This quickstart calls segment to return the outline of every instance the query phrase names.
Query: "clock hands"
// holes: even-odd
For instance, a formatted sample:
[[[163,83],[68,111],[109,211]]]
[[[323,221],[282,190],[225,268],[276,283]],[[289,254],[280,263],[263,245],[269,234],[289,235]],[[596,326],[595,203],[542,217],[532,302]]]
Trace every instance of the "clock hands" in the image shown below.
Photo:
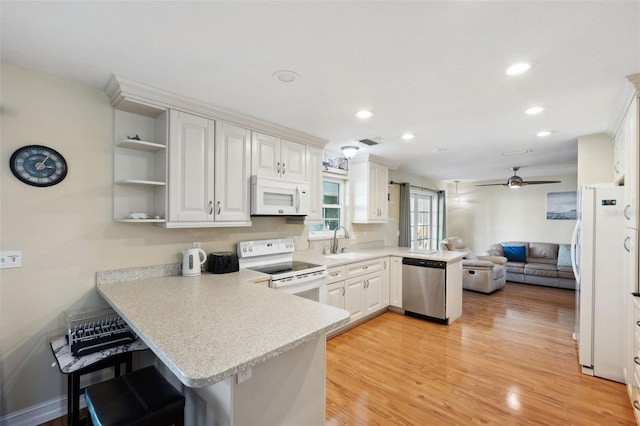
[[[51,166],[47,166],[46,167],[45,162],[49,159],[50,155],[48,155],[40,162],[35,164],[35,166],[37,170],[41,170],[44,168],[54,168]]]

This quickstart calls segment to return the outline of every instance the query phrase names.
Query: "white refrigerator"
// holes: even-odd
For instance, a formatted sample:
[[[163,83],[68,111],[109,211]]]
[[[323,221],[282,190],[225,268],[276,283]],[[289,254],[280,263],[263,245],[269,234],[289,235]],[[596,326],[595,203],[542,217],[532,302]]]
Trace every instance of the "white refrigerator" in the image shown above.
[[[576,337],[579,347],[579,361],[583,373],[619,382],[624,382],[624,299],[625,291],[623,266],[624,262],[624,241],[625,237],[623,217],[624,201],[624,188],[607,184],[583,186],[579,194],[579,215],[574,232],[572,244],[572,261],[577,283],[577,308]]]

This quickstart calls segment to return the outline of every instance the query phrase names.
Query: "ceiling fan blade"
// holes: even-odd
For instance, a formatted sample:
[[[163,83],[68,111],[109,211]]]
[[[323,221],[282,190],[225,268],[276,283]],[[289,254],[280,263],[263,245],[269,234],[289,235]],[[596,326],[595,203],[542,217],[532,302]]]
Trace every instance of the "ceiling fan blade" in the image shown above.
[[[524,181],[523,184],[528,185],[545,184],[560,183],[563,181]]]
[[[476,187],[489,186],[509,186],[506,184],[500,183],[497,183],[493,184],[479,184],[475,185]]]

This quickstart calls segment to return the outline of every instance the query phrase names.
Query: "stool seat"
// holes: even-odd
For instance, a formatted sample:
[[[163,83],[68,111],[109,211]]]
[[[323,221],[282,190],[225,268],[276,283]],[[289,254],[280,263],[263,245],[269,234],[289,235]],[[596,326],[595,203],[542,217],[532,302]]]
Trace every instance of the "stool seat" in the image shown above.
[[[185,397],[171,385],[153,365],[97,384],[87,388],[85,394],[86,403],[92,422],[96,426],[141,425],[159,426],[184,425],[184,413]]]

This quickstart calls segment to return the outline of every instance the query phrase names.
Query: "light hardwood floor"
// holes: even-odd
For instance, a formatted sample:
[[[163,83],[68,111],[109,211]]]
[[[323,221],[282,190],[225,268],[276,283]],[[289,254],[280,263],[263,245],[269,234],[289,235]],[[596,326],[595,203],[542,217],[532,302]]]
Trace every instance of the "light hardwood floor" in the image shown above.
[[[463,316],[449,327],[389,312],[327,341],[327,425],[465,425],[469,424],[626,425],[636,424],[625,385],[581,374],[577,360],[577,346],[572,337],[575,320],[575,291],[508,283],[506,289],[489,295],[465,291],[463,297]]]

